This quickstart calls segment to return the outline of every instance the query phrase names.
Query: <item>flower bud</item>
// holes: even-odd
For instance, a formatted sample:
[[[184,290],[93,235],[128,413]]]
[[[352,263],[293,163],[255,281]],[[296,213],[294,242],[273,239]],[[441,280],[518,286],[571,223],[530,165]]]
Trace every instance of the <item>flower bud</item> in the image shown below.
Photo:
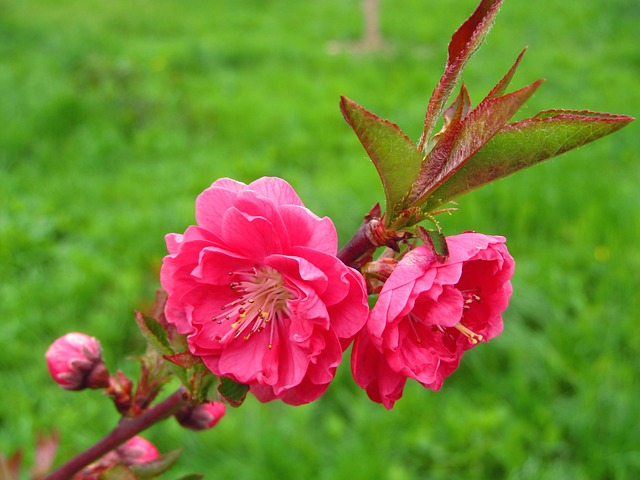
[[[109,374],[103,360],[100,342],[96,338],[80,333],[67,333],[53,342],[46,352],[45,357],[49,371],[53,379],[63,388],[69,390],[81,390],[87,388],[97,389],[107,387],[109,383]]]
[[[226,408],[224,403],[218,402],[210,402],[206,403],[184,408],[178,411],[174,416],[183,427],[193,430],[206,430],[214,427],[225,414]]]
[[[135,436],[130,439],[115,449],[102,456],[99,460],[89,465],[73,477],[73,480],[98,480],[105,477],[103,476],[106,471],[118,465],[124,465],[128,467],[132,465],[145,463],[156,459],[160,457],[160,453],[152,443],[139,436]]]
[[[135,464],[145,463],[160,457],[160,453],[153,444],[142,437],[138,436],[134,436],[116,449],[117,454],[119,455],[125,465],[129,466]]]
[[[365,278],[369,290],[376,293],[380,292],[385,282],[393,272],[398,263],[398,259],[387,257],[380,257],[378,260],[366,263],[362,268],[362,272]]]

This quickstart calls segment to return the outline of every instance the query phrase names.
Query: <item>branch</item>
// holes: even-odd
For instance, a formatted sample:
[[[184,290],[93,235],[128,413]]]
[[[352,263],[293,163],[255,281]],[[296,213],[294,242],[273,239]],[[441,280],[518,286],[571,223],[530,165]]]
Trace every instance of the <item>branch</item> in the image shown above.
[[[373,254],[378,245],[375,244],[370,237],[371,225],[371,219],[365,219],[361,224],[351,239],[338,251],[337,256],[345,265],[358,269],[362,264],[366,262],[367,258]]]
[[[159,421],[166,419],[187,403],[186,388],[180,387],[177,391],[139,416],[132,418],[123,418],[114,430],[97,443],[72,459],[47,476],[44,480],[67,480],[80,470],[142,431]]]

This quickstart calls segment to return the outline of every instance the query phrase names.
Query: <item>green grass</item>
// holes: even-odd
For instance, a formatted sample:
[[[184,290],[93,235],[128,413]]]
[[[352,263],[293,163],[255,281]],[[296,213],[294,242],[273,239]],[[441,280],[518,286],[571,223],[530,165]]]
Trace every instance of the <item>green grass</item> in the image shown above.
[[[95,392],[64,393],[48,377],[42,354],[52,340],[72,329],[100,337],[111,369],[135,373],[135,362],[124,358],[144,350],[131,311],[147,306],[157,286],[165,232],[182,232],[193,220],[194,197],[215,179],[226,175],[246,182],[265,174],[286,177],[314,212],[332,217],[344,242],[382,192],[373,168],[337,108],[341,93],[399,125],[416,140],[427,100],[441,73],[450,34],[475,7],[475,1],[382,1],[383,31],[393,50],[383,54],[326,53],[329,42],[356,40],[362,31],[358,1],[185,1],[5,0],[0,2],[0,226],[0,452],[9,453],[22,446],[30,462],[36,432],[58,429],[62,436],[58,463],[100,438],[118,419],[108,400]],[[392,412],[372,403],[351,381],[346,362],[328,393],[312,405],[295,408],[276,403],[262,405],[251,399],[228,415],[214,430],[197,434],[184,431],[171,421],[153,427],[144,435],[165,451],[184,445],[184,454],[168,479],[192,471],[207,473],[207,478],[428,479],[635,479],[640,475],[640,336],[637,332],[640,280],[639,215],[640,139],[634,123],[617,134],[460,199],[460,211],[441,220],[448,235],[468,229],[506,236],[518,266],[503,336],[466,354],[461,367],[437,394],[411,384]],[[503,74],[526,44],[530,48],[513,83],[517,88],[544,76],[547,81],[523,110],[525,115],[550,107],[590,109],[638,116],[640,61],[636,33],[640,10],[632,0],[564,2],[507,0],[491,35],[469,65],[464,78],[475,104]]]

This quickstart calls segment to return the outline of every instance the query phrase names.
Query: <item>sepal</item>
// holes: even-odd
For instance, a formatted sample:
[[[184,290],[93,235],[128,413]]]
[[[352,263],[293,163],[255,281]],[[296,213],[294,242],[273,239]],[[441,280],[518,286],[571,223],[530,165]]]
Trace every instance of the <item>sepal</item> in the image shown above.
[[[228,378],[222,377],[218,386],[218,392],[223,400],[231,406],[234,407],[239,407],[244,402],[250,386],[236,382]]]

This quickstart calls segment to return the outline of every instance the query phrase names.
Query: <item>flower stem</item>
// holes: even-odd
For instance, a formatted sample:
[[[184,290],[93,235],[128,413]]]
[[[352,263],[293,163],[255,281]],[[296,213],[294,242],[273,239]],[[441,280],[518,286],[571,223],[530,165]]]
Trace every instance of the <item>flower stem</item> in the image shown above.
[[[136,417],[123,417],[114,430],[93,446],[76,456],[47,476],[44,480],[67,480],[83,468],[126,441],[154,424],[169,417],[187,403],[188,398],[184,387],[180,387],[178,390],[161,402],[150,408],[142,414]]]
[[[375,204],[372,208],[349,241],[338,251],[337,256],[345,265],[358,269],[364,264],[370,260],[375,251],[379,246],[384,244],[384,239],[380,237],[380,223],[381,209],[379,204]]]
[[[374,252],[377,247],[372,241],[369,234],[371,229],[370,224],[370,219],[365,219],[353,236],[338,252],[337,256],[345,265],[357,268],[361,267],[364,262],[362,260],[364,259]]]

